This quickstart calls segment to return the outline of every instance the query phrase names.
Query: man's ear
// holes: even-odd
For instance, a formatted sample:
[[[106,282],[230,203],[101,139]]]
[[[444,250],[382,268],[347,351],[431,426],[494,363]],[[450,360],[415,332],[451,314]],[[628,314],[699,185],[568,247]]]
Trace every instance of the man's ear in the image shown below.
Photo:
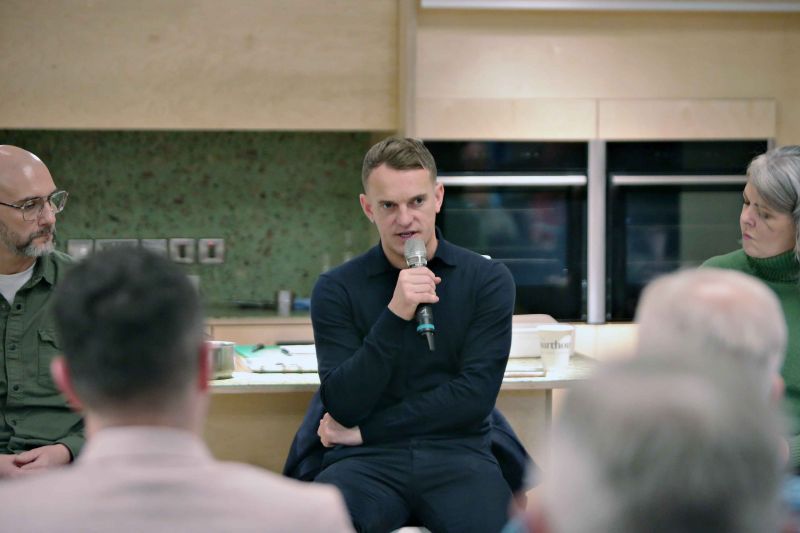
[[[770,400],[773,405],[780,406],[783,402],[785,391],[785,382],[780,374],[775,374],[772,379],[771,383],[770,392]]]
[[[435,212],[438,213],[440,212],[443,201],[444,195],[444,185],[440,182],[436,182],[434,188]]]
[[[208,391],[210,387],[211,369],[212,366],[211,355],[208,342],[202,342],[198,351],[198,389],[202,392]]]
[[[83,409],[83,405],[79,398],[75,393],[66,359],[62,356],[58,356],[53,358],[50,364],[50,372],[57,387],[67,400],[72,409],[78,411]]]
[[[370,222],[374,222],[374,214],[372,210],[372,206],[369,203],[367,198],[365,194],[361,193],[359,197],[360,204],[365,215],[369,220]]]

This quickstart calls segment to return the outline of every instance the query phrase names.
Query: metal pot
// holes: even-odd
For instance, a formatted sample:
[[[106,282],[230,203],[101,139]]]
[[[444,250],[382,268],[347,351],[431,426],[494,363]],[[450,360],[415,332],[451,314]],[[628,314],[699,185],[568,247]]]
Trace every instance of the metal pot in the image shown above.
[[[212,379],[225,379],[233,377],[233,373],[235,366],[235,351],[234,349],[235,343],[228,341],[219,341],[213,340],[207,341],[209,348],[209,356],[211,361],[212,371]]]

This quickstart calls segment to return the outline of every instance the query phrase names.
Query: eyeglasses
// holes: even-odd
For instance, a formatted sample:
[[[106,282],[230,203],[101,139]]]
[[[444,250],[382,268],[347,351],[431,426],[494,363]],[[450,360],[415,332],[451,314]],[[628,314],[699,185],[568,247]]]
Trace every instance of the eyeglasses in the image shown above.
[[[66,204],[68,196],[68,192],[63,190],[58,190],[45,197],[41,197],[31,198],[17,204],[12,204],[0,202],[0,204],[9,207],[19,210],[22,214],[23,220],[28,221],[34,221],[40,216],[46,203],[49,204],[54,214],[60,213],[64,208]]]

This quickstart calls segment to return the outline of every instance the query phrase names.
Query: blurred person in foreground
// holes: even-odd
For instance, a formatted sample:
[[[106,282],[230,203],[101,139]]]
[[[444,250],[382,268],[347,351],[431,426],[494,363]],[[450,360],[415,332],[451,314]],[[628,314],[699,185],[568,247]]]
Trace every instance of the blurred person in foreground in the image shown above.
[[[78,455],[84,443],[83,423],[80,414],[71,411],[53,382],[49,370],[50,362],[60,351],[51,312],[51,303],[54,291],[73,262],[69,256],[55,250],[56,216],[66,205],[68,193],[57,188],[47,167],[37,156],[21,148],[9,145],[0,145],[0,422],[0,480],[40,471],[69,463]]]
[[[638,358],[610,365],[569,392],[550,436],[550,461],[544,477],[538,512],[528,513],[528,531],[543,533],[765,533],[779,531],[783,522],[779,493],[783,472],[779,450],[782,425],[775,411],[763,399],[763,391],[741,375],[737,365],[730,362],[710,366],[698,357],[696,361]]]
[[[638,325],[637,355],[643,357],[701,357],[713,365],[718,361],[733,363],[777,406],[782,398],[784,386],[780,373],[787,342],[787,330],[780,304],[774,293],[756,278],[734,271],[711,268],[697,270],[686,270],[661,276],[646,286],[635,312]]]
[[[334,488],[301,484],[247,465],[215,462],[201,439],[209,398],[210,361],[203,337],[204,320],[198,294],[182,271],[168,260],[145,250],[122,248],[102,252],[75,266],[57,288],[54,306],[64,356],[56,358],[51,365],[55,381],[74,407],[84,409],[88,442],[73,466],[0,486],[0,525],[10,531],[114,532],[235,531],[352,531],[341,497]],[[42,507],[42,495],[47,497],[47,505]]]
[[[800,255],[800,146],[784,146],[769,151],[753,159],[747,170],[748,180],[743,192],[743,204],[739,221],[742,237],[742,249],[707,260],[702,266],[736,270],[758,278],[778,296],[788,328],[788,339],[781,374],[785,382],[785,396],[792,422],[790,443],[792,467],[796,470],[800,467],[800,263],[798,259]]]

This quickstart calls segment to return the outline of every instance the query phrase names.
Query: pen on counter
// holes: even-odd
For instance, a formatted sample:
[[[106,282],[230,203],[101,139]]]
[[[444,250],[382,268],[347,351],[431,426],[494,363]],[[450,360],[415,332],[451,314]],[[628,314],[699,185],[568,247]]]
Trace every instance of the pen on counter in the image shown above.
[[[255,352],[265,348],[267,346],[263,343],[257,343],[253,348],[251,352]]]

